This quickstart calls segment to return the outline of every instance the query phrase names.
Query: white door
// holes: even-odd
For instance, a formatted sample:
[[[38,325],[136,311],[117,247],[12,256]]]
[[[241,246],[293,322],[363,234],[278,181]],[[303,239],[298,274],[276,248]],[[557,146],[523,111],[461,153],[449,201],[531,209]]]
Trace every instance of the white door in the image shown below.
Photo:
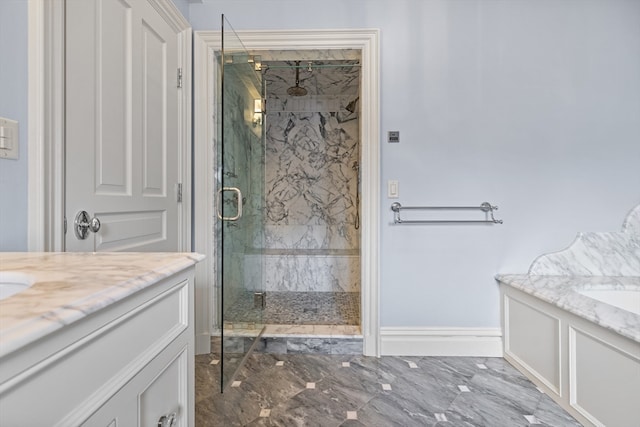
[[[67,221],[65,245],[67,251],[182,251],[180,203],[178,193],[182,160],[179,133],[179,90],[177,86],[178,50],[178,35],[146,0],[66,0],[66,54],[65,65],[66,115],[65,119],[66,145],[65,213]],[[100,229],[92,232],[90,227],[83,227],[84,233],[76,233],[75,221],[80,211],[86,211],[88,219],[98,218]]]

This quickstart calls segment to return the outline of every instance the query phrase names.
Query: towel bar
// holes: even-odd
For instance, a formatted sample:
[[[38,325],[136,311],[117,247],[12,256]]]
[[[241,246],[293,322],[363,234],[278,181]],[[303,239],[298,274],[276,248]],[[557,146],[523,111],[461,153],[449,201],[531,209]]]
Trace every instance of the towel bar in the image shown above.
[[[494,211],[498,210],[498,206],[492,205],[488,202],[484,202],[479,206],[402,206],[399,202],[395,202],[391,205],[391,209],[394,213],[394,224],[440,224],[457,223],[480,224],[486,223],[491,224],[502,224],[503,221],[494,217]],[[482,220],[403,220],[400,216],[400,210],[479,210],[489,214],[490,219]]]

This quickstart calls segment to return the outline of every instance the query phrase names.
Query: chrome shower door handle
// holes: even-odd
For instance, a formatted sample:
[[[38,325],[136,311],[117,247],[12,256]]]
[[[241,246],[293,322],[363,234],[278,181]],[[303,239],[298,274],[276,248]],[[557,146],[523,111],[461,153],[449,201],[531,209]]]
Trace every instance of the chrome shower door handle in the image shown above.
[[[236,187],[223,187],[218,190],[217,214],[220,219],[227,221],[236,221],[242,217],[243,211],[243,205],[242,194],[240,189]],[[222,193],[225,191],[232,191],[236,193],[237,197],[237,211],[235,216],[229,217],[224,217],[221,212],[220,206],[222,205]]]

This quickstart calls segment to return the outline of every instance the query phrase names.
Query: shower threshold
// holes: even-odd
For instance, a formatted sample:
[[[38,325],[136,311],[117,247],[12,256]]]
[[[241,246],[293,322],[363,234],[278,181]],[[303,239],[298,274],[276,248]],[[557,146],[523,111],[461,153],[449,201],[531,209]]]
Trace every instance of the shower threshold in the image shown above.
[[[273,324],[265,324],[262,337],[292,337],[345,338],[353,338],[362,337],[360,325],[341,325],[313,324],[295,325]]]
[[[225,337],[236,336],[240,340],[244,337],[245,351],[251,345],[254,352],[280,354],[362,354],[363,338],[360,325],[360,292],[267,292],[264,310],[253,310],[253,293],[238,294],[233,304],[229,305],[225,313]],[[256,329],[260,329],[260,336],[255,344],[250,338]],[[227,325],[232,326],[232,330],[228,329]]]
[[[283,354],[324,354],[357,355],[363,353],[363,338],[360,327],[356,325],[290,325],[266,324],[262,334],[252,350],[258,353]]]

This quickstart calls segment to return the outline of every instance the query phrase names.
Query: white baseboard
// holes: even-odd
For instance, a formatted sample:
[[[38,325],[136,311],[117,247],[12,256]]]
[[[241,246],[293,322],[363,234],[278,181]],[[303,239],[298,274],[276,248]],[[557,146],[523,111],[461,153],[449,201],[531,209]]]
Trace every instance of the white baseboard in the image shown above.
[[[211,352],[211,335],[208,333],[199,333],[201,334],[196,334],[195,339],[195,355],[208,354]]]
[[[380,331],[382,355],[409,356],[460,356],[483,357],[503,357],[502,332],[500,328],[442,328],[420,327],[381,327]]]

